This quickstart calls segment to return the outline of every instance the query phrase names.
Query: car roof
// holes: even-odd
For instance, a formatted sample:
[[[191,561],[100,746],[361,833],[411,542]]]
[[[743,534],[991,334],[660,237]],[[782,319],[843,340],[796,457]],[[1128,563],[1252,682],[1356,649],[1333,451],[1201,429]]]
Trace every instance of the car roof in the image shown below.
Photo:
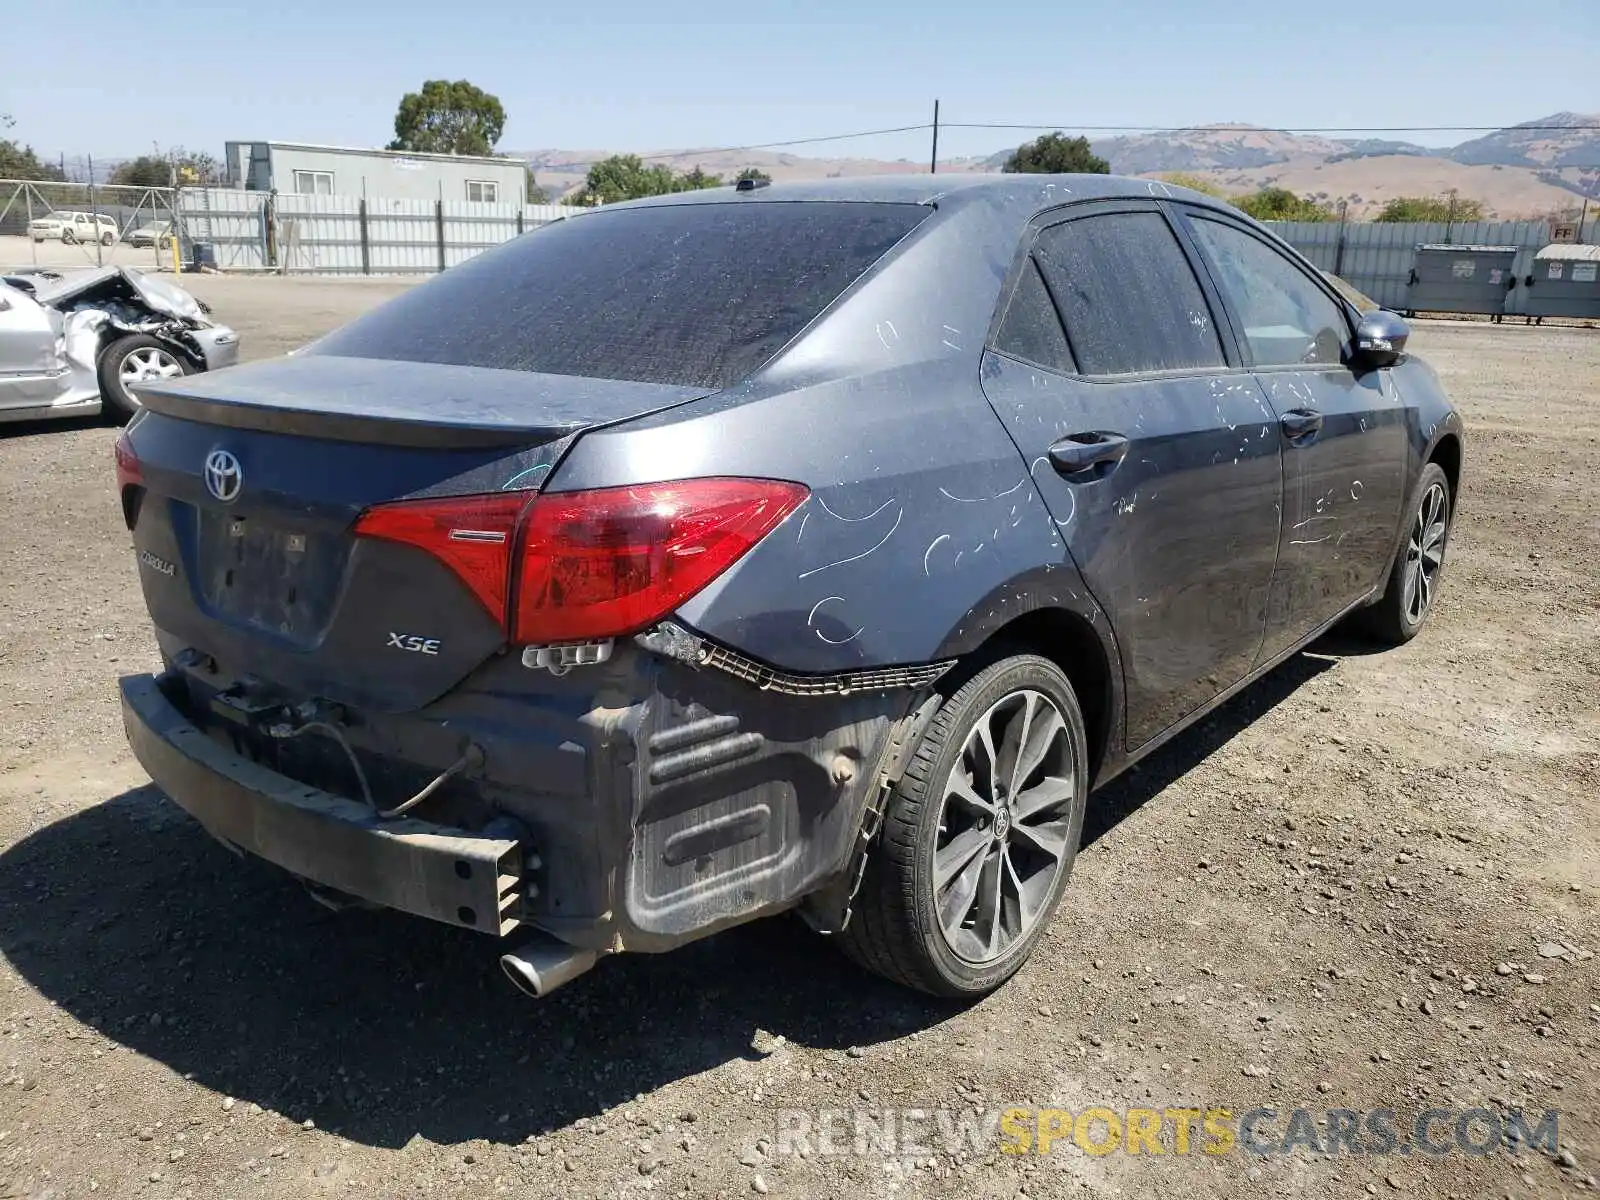
[[[1101,174],[1006,174],[968,172],[945,174],[910,173],[771,184],[744,191],[728,186],[647,198],[590,210],[595,212],[679,204],[830,201],[840,202],[940,204],[984,201],[1009,205],[1034,200],[1037,208],[1050,207],[1075,199],[1174,198],[1223,208],[1214,198],[1157,180]]]

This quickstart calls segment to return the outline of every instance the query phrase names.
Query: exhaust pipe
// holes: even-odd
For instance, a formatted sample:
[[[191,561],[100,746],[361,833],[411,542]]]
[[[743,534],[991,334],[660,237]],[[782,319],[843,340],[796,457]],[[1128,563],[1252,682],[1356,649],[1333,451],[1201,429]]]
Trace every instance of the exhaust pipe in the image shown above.
[[[598,953],[551,940],[540,940],[525,945],[515,952],[503,955],[500,960],[502,970],[516,987],[530,997],[541,998],[593,968],[599,959]]]

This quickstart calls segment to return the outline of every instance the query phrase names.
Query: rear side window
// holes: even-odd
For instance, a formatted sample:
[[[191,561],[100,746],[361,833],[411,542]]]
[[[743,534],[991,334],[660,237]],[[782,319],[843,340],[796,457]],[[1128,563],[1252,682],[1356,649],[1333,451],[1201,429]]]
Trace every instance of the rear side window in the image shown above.
[[[1043,230],[1034,254],[1061,315],[1080,371],[1092,375],[1132,373],[1225,366],[1224,356],[1206,300],[1171,229],[1159,212],[1130,212],[1090,216]]]
[[[391,301],[316,343],[313,353],[497,368],[575,376],[723,388],[754,372],[931,212],[925,205],[765,201],[691,204],[595,213],[552,224],[466,262]]]
[[[1074,364],[1057,313],[1034,262],[1030,259],[1024,267],[1003,319],[995,344],[1002,353],[1063,372],[1073,372]]]

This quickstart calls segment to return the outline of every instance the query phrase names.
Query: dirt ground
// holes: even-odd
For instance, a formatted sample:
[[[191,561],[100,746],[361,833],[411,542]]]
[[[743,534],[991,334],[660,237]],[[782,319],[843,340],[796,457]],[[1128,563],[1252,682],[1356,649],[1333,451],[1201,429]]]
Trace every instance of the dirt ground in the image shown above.
[[[393,915],[331,915],[266,865],[234,858],[154,791],[126,750],[114,700],[115,677],[157,664],[112,488],[111,429],[99,424],[0,429],[0,936],[0,1197],[631,1196],[1548,1196],[1589,1194],[1600,1158],[1600,584],[1600,333],[1428,323],[1413,343],[1437,365],[1469,423],[1465,489],[1441,602],[1420,639],[1386,654],[1336,639],[1299,656],[1097,797],[1072,888],[1032,963],[995,997],[966,1008],[932,1002],[865,977],[788,919],[752,925],[670,955],[612,960],[542,1003],[527,1001],[502,980],[481,937]],[[1422,1109],[1559,1110],[1560,1153],[1202,1155],[1086,1154],[1067,1139],[1042,1156],[1001,1154],[999,1138],[839,1154],[779,1141],[779,1123],[826,1110],[973,1112],[1096,1105],[1276,1110],[1279,1139],[1290,1109]],[[284,351],[404,286],[405,282],[199,278],[192,286],[243,333],[247,356]]]

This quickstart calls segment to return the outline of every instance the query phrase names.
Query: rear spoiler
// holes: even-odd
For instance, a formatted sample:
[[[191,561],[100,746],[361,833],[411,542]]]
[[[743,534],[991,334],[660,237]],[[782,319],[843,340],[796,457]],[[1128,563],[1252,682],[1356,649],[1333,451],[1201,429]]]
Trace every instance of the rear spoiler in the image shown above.
[[[306,354],[263,361],[181,379],[155,380],[137,385],[137,397],[147,410],[169,417],[224,427],[354,442],[440,449],[472,449],[545,443],[589,428],[634,418],[710,394],[706,388],[575,377],[476,367]]]

